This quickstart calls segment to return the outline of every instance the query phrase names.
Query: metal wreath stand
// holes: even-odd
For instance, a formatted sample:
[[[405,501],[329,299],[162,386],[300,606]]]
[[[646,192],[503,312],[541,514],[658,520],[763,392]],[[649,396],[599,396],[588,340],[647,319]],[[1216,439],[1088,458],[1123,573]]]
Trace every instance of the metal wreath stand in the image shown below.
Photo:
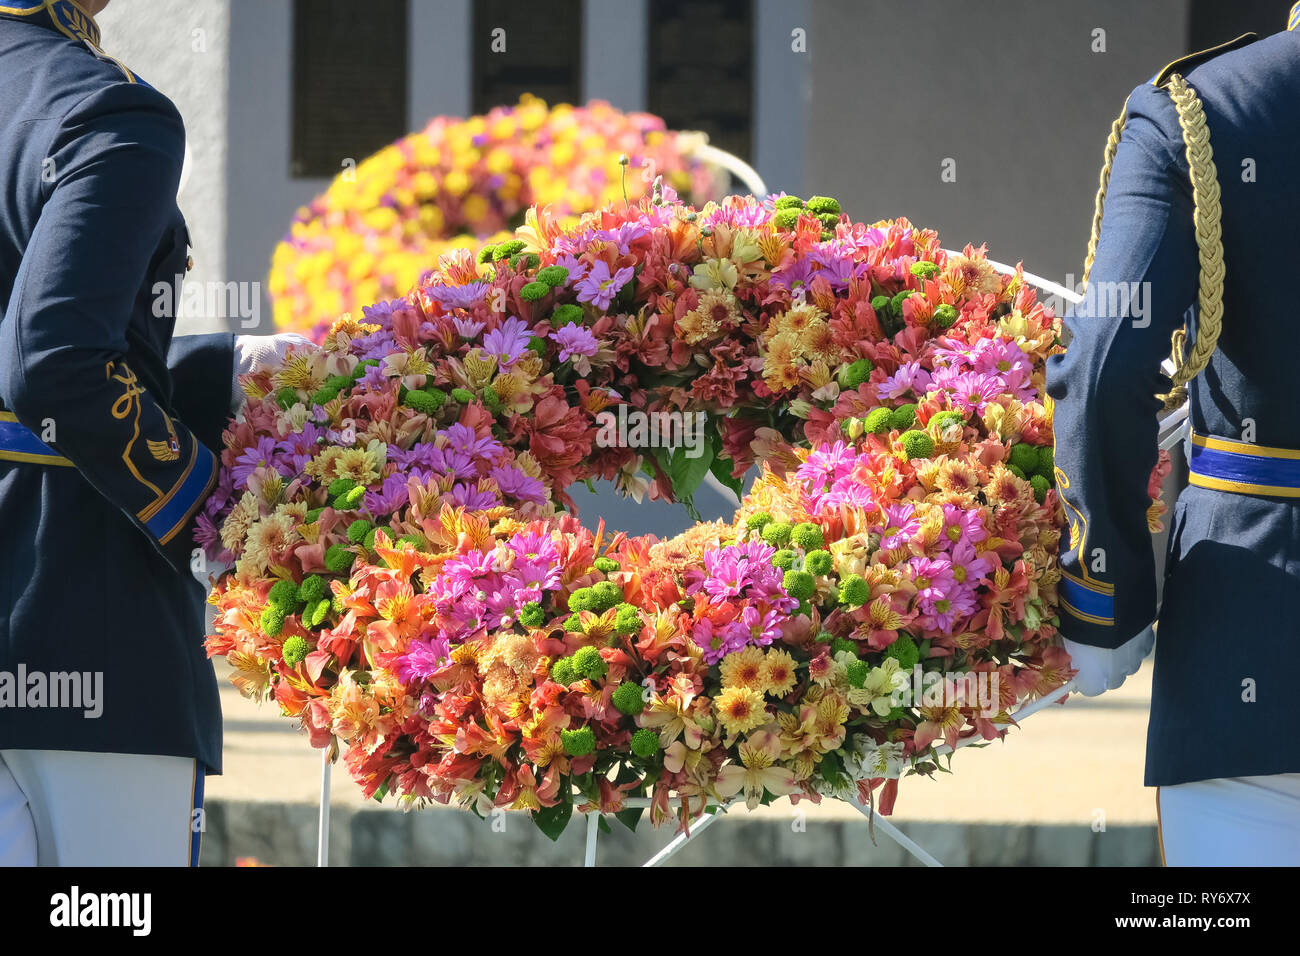
[[[707,134],[685,134],[699,138],[689,148],[697,158],[715,165],[733,175],[755,196],[768,195],[766,185],[756,171],[741,159],[707,143]],[[658,867],[677,854],[738,802],[736,797],[725,803],[711,805],[689,830],[681,833],[642,865],[646,867]],[[873,828],[885,834],[925,866],[942,867],[942,863],[904,833],[887,818],[853,800],[842,800],[871,821]],[[331,746],[322,750],[319,807],[317,867],[328,866],[331,799]],[[1168,450],[1186,438],[1188,407],[1184,404],[1160,421],[1160,449]],[[1010,716],[1016,726],[1033,714],[1066,698],[1075,689],[1072,681],[1051,693],[1020,708]],[[1024,271],[1024,280],[1046,293],[1073,305],[1084,299],[1079,293]],[[599,812],[587,812],[585,824],[584,867],[595,867],[600,817]],[[958,741],[955,747],[942,746],[935,749],[935,756],[946,755],[973,743],[984,742],[982,737],[973,736]],[[650,808],[652,800],[643,797],[626,799],[622,804],[626,809]],[[725,496],[731,494],[710,472],[705,481]],[[988,260],[990,265],[1004,274],[1015,274],[1015,267]],[[1166,359],[1164,366],[1166,373],[1173,374],[1173,363]]]

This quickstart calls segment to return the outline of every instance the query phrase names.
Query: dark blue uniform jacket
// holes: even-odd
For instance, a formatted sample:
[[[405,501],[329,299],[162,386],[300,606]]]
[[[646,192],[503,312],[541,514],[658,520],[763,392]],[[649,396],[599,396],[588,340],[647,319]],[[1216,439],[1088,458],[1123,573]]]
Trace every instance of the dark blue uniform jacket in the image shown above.
[[[67,0],[5,1],[0,12],[0,451],[0,749],[51,749],[196,757],[214,771],[220,768],[221,728],[216,681],[202,648],[204,595],[190,573],[194,514],[214,484],[221,428],[230,411],[234,355],[232,335],[173,337],[173,318],[154,313],[154,287],[186,272],[189,236],[175,200],[184,154],[183,122],[171,101],[98,51],[96,25]],[[81,707],[20,706],[4,696],[5,673],[12,691],[16,675],[102,674],[102,715],[91,719]],[[39,703],[32,683],[18,688],[23,704]]]
[[[1300,772],[1300,743],[1293,726],[1298,692],[1292,678],[1300,647],[1300,376],[1297,371],[1296,272],[1300,256],[1300,33],[1285,32],[1259,40],[1248,38],[1171,65],[1197,91],[1204,105],[1220,185],[1226,285],[1221,339],[1209,366],[1189,387],[1195,442],[1191,483],[1174,506],[1159,621],[1146,773],[1147,785],[1170,785],[1208,778]],[[1148,476],[1156,459],[1158,394],[1169,388],[1158,367],[1197,298],[1199,268],[1190,180],[1181,129],[1169,93],[1152,82],[1135,89],[1111,177],[1091,284],[1098,292],[1067,321],[1073,335],[1066,354],[1049,360],[1048,388],[1055,405],[1057,479],[1074,533],[1064,552],[1062,632],[1076,642],[1113,648],[1135,636],[1157,617],[1154,561],[1146,523]],[[1217,452],[1219,479],[1197,476],[1196,455]],[[1193,307],[1188,342],[1195,338],[1198,317]]]

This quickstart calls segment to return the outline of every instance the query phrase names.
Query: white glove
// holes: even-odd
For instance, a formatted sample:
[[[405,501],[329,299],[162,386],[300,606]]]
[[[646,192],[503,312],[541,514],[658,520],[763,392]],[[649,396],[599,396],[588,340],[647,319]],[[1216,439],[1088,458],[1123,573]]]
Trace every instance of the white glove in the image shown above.
[[[1136,672],[1153,646],[1155,637],[1153,629],[1149,626],[1120,647],[1113,649],[1101,648],[1079,644],[1068,639],[1064,639],[1064,645],[1072,660],[1072,667],[1078,671],[1073,681],[1076,690],[1085,696],[1092,697],[1120,687],[1128,676]]]
[[[271,335],[239,335],[235,337],[235,374],[232,395],[232,415],[243,405],[245,397],[238,381],[240,375],[252,373],[282,362],[289,347],[313,345],[310,340],[296,333],[280,333]]]

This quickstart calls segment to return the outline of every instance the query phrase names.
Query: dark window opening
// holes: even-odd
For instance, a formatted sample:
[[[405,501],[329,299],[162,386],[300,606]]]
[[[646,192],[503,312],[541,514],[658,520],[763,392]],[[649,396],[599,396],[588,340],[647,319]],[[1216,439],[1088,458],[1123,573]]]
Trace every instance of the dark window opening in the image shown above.
[[[713,144],[749,161],[752,156],[752,127],[754,75],[754,17],[752,0],[650,0],[648,7],[648,110],[664,119],[671,129],[705,131]]]
[[[347,160],[360,161],[408,132],[408,0],[295,0],[293,7],[292,46],[292,120],[291,175],[299,178],[336,176]]]
[[[526,3],[509,0],[475,0],[473,7],[472,45],[473,111],[478,115],[498,106],[514,106],[525,92],[539,97],[551,105],[560,103],[579,104],[581,95],[583,10],[581,0],[536,0]]]

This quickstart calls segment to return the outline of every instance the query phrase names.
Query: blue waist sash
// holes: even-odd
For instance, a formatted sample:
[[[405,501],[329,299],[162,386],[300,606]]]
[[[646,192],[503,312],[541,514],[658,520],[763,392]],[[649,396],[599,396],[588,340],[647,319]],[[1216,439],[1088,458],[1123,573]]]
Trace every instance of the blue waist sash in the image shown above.
[[[25,426],[20,423],[11,412],[0,411],[0,460],[72,467],[72,462],[60,455],[40,440],[38,436]]]
[[[1191,439],[1191,447],[1189,484],[1205,488],[1250,495],[1281,497],[1300,497],[1300,450],[1270,447],[1193,433]]]

